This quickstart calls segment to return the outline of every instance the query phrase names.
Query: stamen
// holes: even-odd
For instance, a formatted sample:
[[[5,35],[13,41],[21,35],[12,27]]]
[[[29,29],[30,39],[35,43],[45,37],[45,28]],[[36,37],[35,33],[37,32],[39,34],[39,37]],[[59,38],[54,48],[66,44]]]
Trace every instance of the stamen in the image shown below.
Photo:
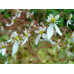
[[[53,23],[57,20],[55,18],[51,18],[51,22],[53,22]]]

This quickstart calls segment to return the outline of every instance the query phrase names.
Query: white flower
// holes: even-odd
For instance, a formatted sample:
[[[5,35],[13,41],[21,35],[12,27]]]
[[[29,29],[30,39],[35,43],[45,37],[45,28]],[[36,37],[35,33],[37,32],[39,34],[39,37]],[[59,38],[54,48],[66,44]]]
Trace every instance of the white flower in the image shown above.
[[[5,43],[1,42],[3,43],[0,43],[0,51],[2,54],[2,56],[4,56],[6,52],[6,48],[7,44],[5,41]]]
[[[5,25],[7,26],[10,26],[14,24],[15,22],[16,16],[13,16],[11,20],[10,18],[11,22],[9,25],[7,21]]]
[[[17,9],[16,10],[15,16],[18,17],[20,17],[22,12],[21,10]]]
[[[67,23],[67,27],[69,23],[71,26],[71,22],[74,22],[70,19],[72,18],[72,14],[70,14],[70,16],[68,18]]]
[[[14,32],[13,32],[10,38],[11,39],[6,42],[13,42],[11,43],[15,42],[14,43],[12,50],[12,57],[17,51],[19,46],[20,40],[20,39],[16,31]]]
[[[51,42],[52,45],[56,44],[56,42],[53,42],[50,38],[48,41],[47,35],[44,33],[46,29],[47,28],[43,26],[43,28],[41,27],[39,27],[39,30],[35,30],[35,33],[39,35],[37,36],[35,41],[36,45],[37,45],[41,37],[46,41]]]
[[[60,30],[56,24],[59,24],[56,22],[60,22],[56,20],[60,19],[59,18],[59,15],[58,15],[54,17],[53,16],[51,13],[49,17],[48,15],[47,23],[48,21],[50,23],[48,29],[47,30],[47,34],[48,40],[51,38],[55,31],[56,30],[57,33],[61,36],[62,36],[62,34]],[[55,27],[55,30],[54,29]]]
[[[57,15],[54,17],[51,13],[50,16],[48,16],[47,22],[54,23],[60,22],[56,20],[60,19],[59,18],[59,15]]]
[[[46,37],[44,32],[46,29],[46,27],[41,28],[43,27],[39,27],[39,30],[35,30],[35,33],[38,34],[35,41],[36,45],[37,45],[41,37],[41,35],[44,39]]]
[[[28,40],[28,36],[29,38],[31,34],[30,35],[29,30],[27,31],[26,27],[24,32],[25,36],[23,36],[24,40],[22,44],[21,45],[25,44]]]
[[[20,39],[19,38],[19,37],[16,31],[14,31],[10,37],[10,39],[6,42],[12,42],[12,43]]]

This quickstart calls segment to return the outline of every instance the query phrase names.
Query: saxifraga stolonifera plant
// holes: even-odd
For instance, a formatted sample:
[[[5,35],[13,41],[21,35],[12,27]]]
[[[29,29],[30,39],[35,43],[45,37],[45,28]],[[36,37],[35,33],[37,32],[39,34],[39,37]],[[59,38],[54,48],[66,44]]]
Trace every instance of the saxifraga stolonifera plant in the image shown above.
[[[37,47],[39,43],[40,40],[42,43],[47,42],[51,43],[52,47],[54,45],[58,46],[56,47],[58,50],[58,51],[62,49],[61,37],[62,39],[64,35],[67,31],[70,35],[69,39],[68,37],[67,37],[64,38],[65,43],[66,42],[68,42],[65,47],[66,49],[66,53],[68,53],[68,56],[74,56],[72,55],[74,54],[67,50],[71,47],[72,47],[71,43],[74,43],[74,31],[72,34],[72,32],[69,28],[68,26],[69,24],[72,25],[73,20],[71,20],[72,16],[72,14],[70,14],[70,17],[68,14],[67,26],[61,27],[59,29],[58,25],[60,21],[61,22],[59,19],[59,17],[62,15],[58,15],[54,16],[53,14],[49,14],[49,16],[47,16],[47,19],[44,19],[48,22],[46,24],[42,23],[44,22],[38,23],[37,22],[33,20],[30,24],[26,23],[25,26],[24,31],[23,29],[22,33],[19,34],[16,30],[12,33],[9,40],[5,41],[5,43],[3,42],[0,43],[0,52],[2,55],[3,56],[7,55],[6,51],[7,51],[8,46],[11,42],[13,44],[12,48],[12,52],[11,56],[14,57],[16,54],[20,46],[21,47],[22,47],[28,43],[32,50],[33,53],[34,51],[34,55],[40,60],[33,49],[32,45],[31,45],[32,43],[36,45]],[[21,10],[16,10],[15,14],[12,18],[12,19],[9,18],[11,22],[10,25],[7,21],[5,25],[6,26],[8,27],[13,26],[13,24],[17,22],[16,19],[21,17],[23,11]],[[26,17],[27,19],[30,18],[32,19],[32,17],[34,14],[34,12],[30,13],[29,11],[27,12],[26,13]],[[55,38],[53,41],[53,38],[52,40],[53,36],[58,37],[59,34],[59,37],[57,41],[56,40]],[[31,38],[35,39],[34,40],[34,42],[31,42]],[[68,29],[71,31],[71,35],[70,32],[66,29]],[[20,30],[20,27],[19,28]]]

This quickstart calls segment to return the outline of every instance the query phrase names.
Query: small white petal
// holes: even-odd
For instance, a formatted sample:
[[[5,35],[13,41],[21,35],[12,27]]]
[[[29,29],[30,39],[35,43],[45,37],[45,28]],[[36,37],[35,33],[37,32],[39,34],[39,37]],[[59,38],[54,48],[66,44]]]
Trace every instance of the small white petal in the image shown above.
[[[34,12],[32,12],[31,15],[34,15]]]
[[[25,44],[27,42],[25,41],[29,41],[28,40],[27,36],[21,45]]]
[[[48,19],[51,17],[47,16]]]
[[[54,33],[54,27],[53,29],[54,24],[51,23],[48,28],[47,31],[47,36],[48,40],[51,38]]]
[[[34,33],[39,34],[39,31],[37,30],[34,31],[36,32]]]
[[[44,33],[43,32],[42,36],[45,40],[47,37],[48,36]]]
[[[10,24],[6,23],[5,26],[11,26],[13,24]]]
[[[46,30],[46,25],[44,28],[41,29],[44,31]]]
[[[60,30],[56,24],[55,23],[55,28],[57,33],[61,36],[62,36],[62,34]]]
[[[28,37],[30,37],[30,35],[32,34],[28,33]]]
[[[51,42],[52,45],[55,45],[57,43],[53,41],[50,39],[49,38],[48,42]]]
[[[27,33],[27,29],[25,27],[25,31],[22,32]]]
[[[57,21],[59,19],[60,15],[56,15],[55,18]]]
[[[46,19],[48,23],[49,21],[50,23],[51,19]]]
[[[71,21],[69,19],[68,23],[71,25]]]
[[[71,24],[71,20],[68,20],[68,24]]]
[[[72,18],[72,14],[70,14],[70,18]]]
[[[40,27],[39,26],[39,30],[42,30],[44,28]]]
[[[46,41],[51,42],[52,46],[53,45],[57,43],[55,42],[50,39],[48,41],[47,35],[46,34],[42,34],[42,36]]]
[[[18,36],[17,32],[15,31],[14,31],[11,36],[11,38],[14,37]]]
[[[4,56],[6,52],[6,48],[1,49],[2,51],[2,56]]]
[[[5,42],[11,42],[13,40],[11,39],[7,41]]]
[[[53,18],[53,16],[54,15],[50,14],[50,18]]]
[[[39,34],[36,38],[35,42],[36,44],[37,45],[40,39],[41,35]]]
[[[12,56],[17,52],[19,45],[19,41],[15,41],[15,42],[12,49]]]
[[[74,38],[74,32],[73,32],[71,37]]]
[[[71,26],[71,22],[73,22],[73,21],[69,19],[67,22],[67,28],[69,23]]]

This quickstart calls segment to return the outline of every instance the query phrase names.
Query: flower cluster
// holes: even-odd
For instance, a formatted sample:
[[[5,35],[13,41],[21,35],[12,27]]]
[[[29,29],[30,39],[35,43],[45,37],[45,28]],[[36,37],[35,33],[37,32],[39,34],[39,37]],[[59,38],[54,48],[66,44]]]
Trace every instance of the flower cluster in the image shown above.
[[[56,41],[55,42],[52,38],[55,34],[56,33],[60,35],[60,37],[63,36],[63,33],[58,26],[58,23],[61,21],[58,21],[58,20],[60,16],[61,15],[57,15],[55,16],[51,14],[47,17],[46,22],[47,20],[47,25],[42,22],[39,23],[35,21],[29,22],[31,23],[25,23],[28,24],[24,27],[26,28],[23,27],[25,30],[21,33],[20,34],[16,31],[14,31],[11,35],[9,41],[8,39],[5,43],[1,42],[3,43],[0,43],[0,54],[1,52],[3,57],[6,53],[7,45],[7,43],[11,42],[13,44],[12,51],[12,56],[14,56],[17,52],[19,48],[19,46],[23,47],[26,43],[27,42],[29,42],[30,38],[33,36],[34,40],[35,40],[35,45],[37,46],[40,40],[41,41],[46,41],[52,44],[52,45],[56,45],[59,52],[61,48],[61,43],[59,42],[61,42],[60,38]],[[17,18],[23,19],[19,17],[23,16],[22,15],[22,10],[16,10],[15,14],[12,18],[12,19],[9,18],[11,22],[10,25],[7,21],[5,25],[7,26],[11,26],[15,23]],[[69,50],[68,52],[69,47],[71,47],[71,46],[70,42],[67,44],[67,48],[66,51],[68,55],[68,56],[73,55]],[[31,13],[29,12],[26,13],[26,18],[28,19],[32,17],[34,14],[34,12]],[[68,16],[67,27],[69,23],[70,25],[72,21],[73,22],[71,19],[72,18],[72,14],[70,14],[69,18]],[[73,44],[74,42],[74,32],[73,32],[69,41],[71,41]],[[34,36],[32,35],[31,31],[32,32],[36,35]],[[66,42],[66,39],[65,40]]]
[[[62,34],[60,30],[56,24],[58,24],[59,21],[56,21],[59,19],[59,15],[58,15],[54,17],[51,13],[50,16],[48,16],[47,22],[49,22],[49,25],[47,31],[47,35],[48,39],[50,39],[54,33],[56,29],[56,31],[60,36],[62,36]]]
[[[68,15],[67,25],[67,27],[69,23],[70,24],[70,26],[73,21],[71,20],[72,16],[72,15],[71,13],[69,17]]]

